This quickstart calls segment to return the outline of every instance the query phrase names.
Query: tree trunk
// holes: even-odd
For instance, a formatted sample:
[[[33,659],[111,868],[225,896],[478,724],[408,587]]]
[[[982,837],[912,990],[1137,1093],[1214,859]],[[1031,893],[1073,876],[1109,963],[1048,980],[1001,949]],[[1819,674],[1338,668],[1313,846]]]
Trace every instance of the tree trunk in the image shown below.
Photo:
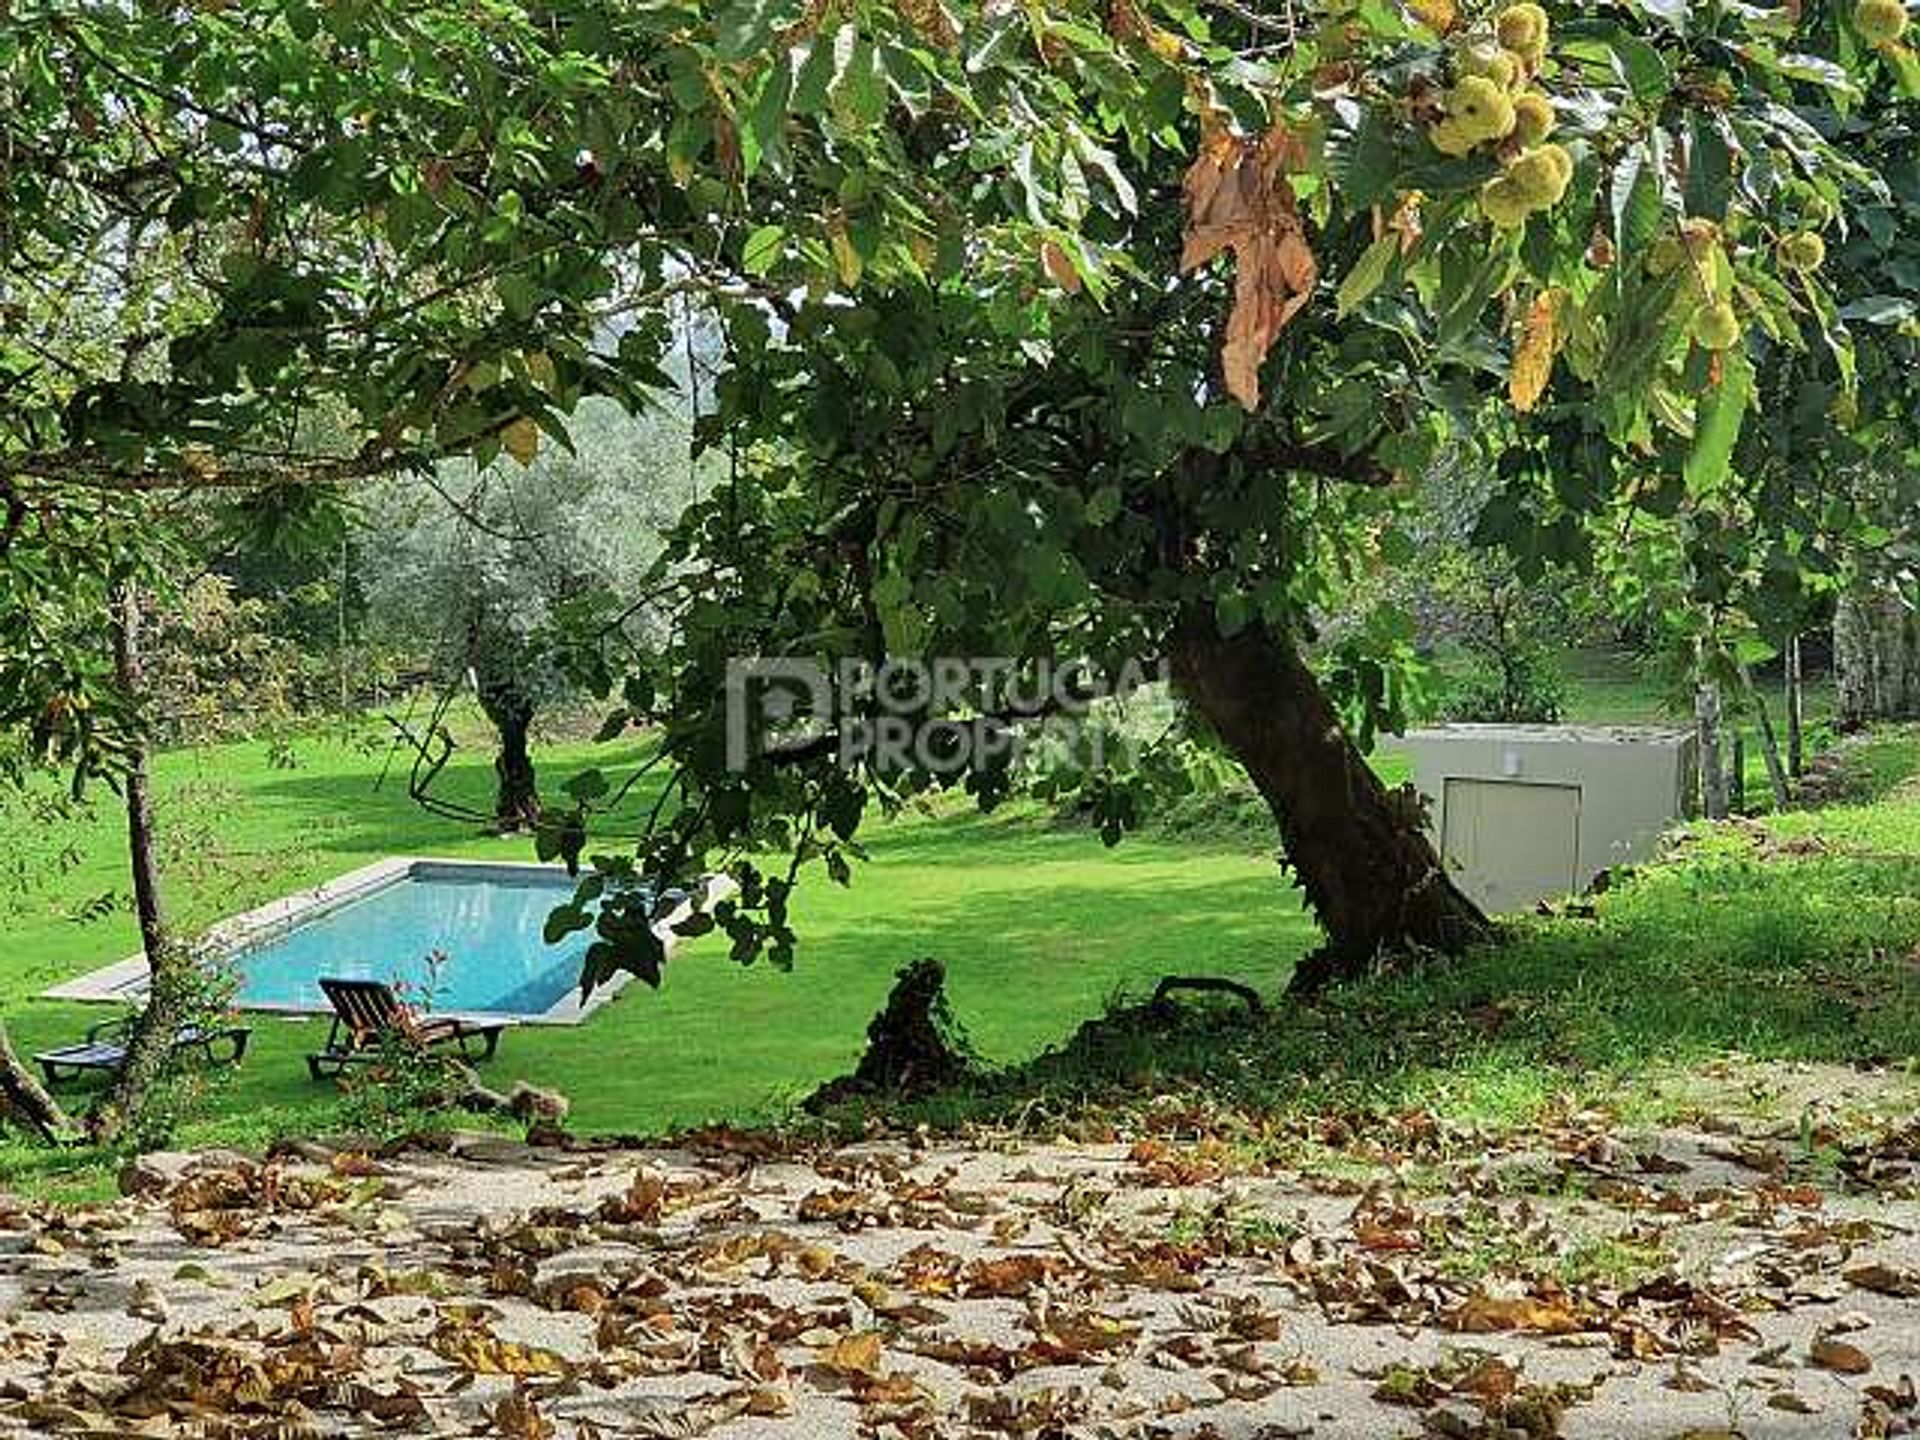
[[[1787,772],[1782,760],[1779,743],[1764,696],[1754,683],[1751,675],[1743,664],[1741,668],[1741,679],[1753,704],[1775,812],[1785,811],[1791,805],[1791,795]]]
[[[189,1017],[198,978],[192,952],[175,943],[168,926],[156,858],[147,746],[144,736],[136,736],[124,785],[130,867],[141,939],[150,972],[146,1006],[128,1035],[126,1061],[88,1119],[88,1130],[95,1143],[108,1143],[119,1137],[139,1113],[146,1096],[171,1059],[174,1039]],[[141,612],[137,594],[130,585],[118,592],[111,629],[119,688],[137,705],[145,692],[140,649]]]
[[[0,1118],[10,1118],[34,1131],[44,1142],[53,1143],[72,1128],[68,1117],[14,1051],[4,1021],[0,1018]]]
[[[1410,792],[1389,793],[1351,741],[1311,671],[1287,638],[1256,624],[1224,637],[1209,616],[1183,619],[1171,636],[1174,680],[1249,774],[1277,820],[1287,860],[1327,936],[1326,945],[1297,968],[1292,988],[1302,990],[1360,974],[1382,953],[1420,949],[1453,955],[1494,937],[1494,926],[1452,882],[1422,827],[1418,804]]]
[[[495,728],[500,742],[494,765],[497,781],[494,811],[497,826],[503,833],[533,828],[539,821],[540,809],[535,768],[530,753],[530,729],[537,707],[510,679],[479,677],[477,688],[481,705]]]
[[[1705,816],[1713,820],[1725,820],[1730,812],[1726,770],[1722,756],[1721,702],[1718,687],[1702,683],[1696,691],[1697,760],[1701,784],[1701,799]]]
[[[1804,680],[1801,638],[1796,632],[1789,640],[1784,654],[1787,768],[1789,776],[1796,781],[1804,774]]]
[[[1920,618],[1894,588],[1864,582],[1839,596],[1834,623],[1834,661],[1840,729],[1853,730],[1878,721],[1920,719]]]

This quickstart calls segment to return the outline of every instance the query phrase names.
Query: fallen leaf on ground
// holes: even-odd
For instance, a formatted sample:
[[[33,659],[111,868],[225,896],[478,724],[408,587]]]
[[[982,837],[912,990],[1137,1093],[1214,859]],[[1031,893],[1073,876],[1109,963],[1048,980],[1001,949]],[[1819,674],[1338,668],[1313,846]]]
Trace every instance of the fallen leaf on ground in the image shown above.
[[[1816,1366],[1838,1373],[1852,1375],[1865,1374],[1872,1369],[1871,1359],[1855,1345],[1828,1336],[1815,1338],[1809,1349],[1809,1357]]]

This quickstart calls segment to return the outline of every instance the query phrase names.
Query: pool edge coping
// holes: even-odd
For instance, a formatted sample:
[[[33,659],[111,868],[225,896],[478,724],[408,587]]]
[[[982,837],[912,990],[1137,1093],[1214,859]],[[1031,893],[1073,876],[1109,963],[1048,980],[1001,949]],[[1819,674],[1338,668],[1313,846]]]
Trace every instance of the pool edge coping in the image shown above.
[[[225,949],[259,942],[278,930],[289,930],[365,895],[434,870],[451,871],[463,877],[482,877],[488,871],[518,876],[533,874],[570,879],[562,868],[540,862],[424,856],[396,856],[374,861],[324,882],[213,923],[203,934],[200,942]],[[134,1003],[145,991],[149,968],[144,950],[43,990],[38,998],[81,1003]],[[622,971],[583,999],[576,984],[560,1000],[543,1012],[471,1012],[515,1024],[577,1025],[623,990],[631,976]],[[326,1017],[333,1012],[325,1005],[248,1004],[242,1013],[301,1018]],[[670,925],[685,916],[677,910],[662,921]]]

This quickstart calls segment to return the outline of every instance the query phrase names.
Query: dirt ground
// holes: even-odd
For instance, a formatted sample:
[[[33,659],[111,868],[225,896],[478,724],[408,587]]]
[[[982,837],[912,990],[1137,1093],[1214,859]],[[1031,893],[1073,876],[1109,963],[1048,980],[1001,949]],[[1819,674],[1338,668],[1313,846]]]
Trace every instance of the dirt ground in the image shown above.
[[[127,1179],[138,1195],[64,1215],[0,1199],[0,1434],[178,1435],[839,1436],[1522,1437],[1836,1437],[1920,1434],[1920,1128],[1839,1137],[1776,1106],[1765,1116],[1635,1131],[1578,1114],[1525,1139],[1484,1145],[1402,1116],[1371,1137],[1330,1135],[1369,1156],[1363,1164],[1250,1164],[1235,1147],[1178,1133],[1093,1144],[872,1145],[797,1153],[730,1131],[659,1151],[543,1151],[481,1135],[387,1158],[316,1146],[263,1163],[225,1154],[150,1157]]]

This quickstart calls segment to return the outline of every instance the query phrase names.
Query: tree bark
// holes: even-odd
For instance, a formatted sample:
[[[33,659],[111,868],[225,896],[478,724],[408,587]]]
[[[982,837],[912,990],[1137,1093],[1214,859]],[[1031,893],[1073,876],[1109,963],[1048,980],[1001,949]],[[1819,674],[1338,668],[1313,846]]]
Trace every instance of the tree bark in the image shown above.
[[[1384,953],[1421,950],[1453,955],[1495,936],[1494,926],[1451,881],[1424,830],[1412,794],[1389,792],[1347,736],[1331,704],[1289,638],[1256,624],[1224,637],[1209,615],[1182,619],[1171,638],[1175,682],[1245,769],[1276,817],[1286,857],[1311,909],[1326,931],[1326,944],[1297,968],[1292,987],[1298,991],[1358,975]]]
[[[1834,623],[1834,661],[1840,729],[1853,730],[1878,721],[1920,719],[1920,617],[1894,588],[1865,581],[1839,596]]]
[[[495,821],[502,833],[533,828],[539,821],[541,809],[537,789],[537,778],[530,751],[530,729],[538,706],[509,678],[480,676],[477,685],[480,704],[497,731],[499,746],[494,764],[496,776]]]
[[[1801,637],[1797,633],[1788,640],[1784,655],[1785,685],[1785,720],[1788,775],[1795,780],[1801,779],[1804,771],[1804,681]]]
[[[1696,691],[1697,760],[1701,783],[1701,800],[1706,818],[1713,820],[1726,820],[1730,811],[1726,769],[1722,757],[1721,701],[1718,687],[1702,683]]]
[[[53,1143],[71,1129],[70,1121],[59,1104],[48,1093],[14,1051],[4,1021],[0,1018],[0,1118],[10,1118],[32,1130],[44,1142]]]
[[[188,949],[175,943],[168,924],[156,857],[147,742],[143,736],[135,739],[124,787],[130,869],[142,945],[150,971],[146,1006],[128,1034],[126,1061],[88,1118],[89,1135],[98,1143],[111,1143],[137,1118],[146,1097],[172,1058],[174,1038],[188,1019],[196,987],[195,960]],[[141,610],[137,592],[129,585],[116,595],[111,629],[118,685],[137,704],[144,694],[144,676],[141,658]]]

